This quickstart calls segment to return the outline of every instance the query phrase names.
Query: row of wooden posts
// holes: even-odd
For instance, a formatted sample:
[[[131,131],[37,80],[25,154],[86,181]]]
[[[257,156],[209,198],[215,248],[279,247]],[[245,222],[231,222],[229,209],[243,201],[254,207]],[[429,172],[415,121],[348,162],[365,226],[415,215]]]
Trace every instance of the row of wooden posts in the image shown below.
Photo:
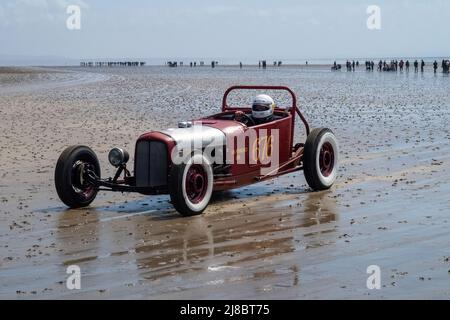
[[[170,61],[166,62],[166,65],[170,67],[174,67],[183,66],[183,62],[181,60],[180,62],[174,61]],[[263,68],[263,69],[267,68],[267,62],[266,60],[262,60],[258,62],[258,64],[259,68]],[[220,63],[217,61],[212,61],[211,63],[211,67],[214,68]],[[278,66],[278,67],[282,65],[282,61],[274,61],[273,64],[274,66]],[[190,62],[190,67],[195,67],[197,66],[197,62]],[[201,66],[205,66],[204,61],[200,61],[198,65]],[[243,66],[242,62],[239,62],[239,63],[240,68],[244,67]]]

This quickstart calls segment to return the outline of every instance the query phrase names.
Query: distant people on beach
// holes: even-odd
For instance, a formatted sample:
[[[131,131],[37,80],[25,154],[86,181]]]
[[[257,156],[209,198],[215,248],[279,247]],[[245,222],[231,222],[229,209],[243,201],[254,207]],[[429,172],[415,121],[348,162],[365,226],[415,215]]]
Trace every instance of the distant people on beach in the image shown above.
[[[409,72],[410,65],[410,61],[401,59],[400,60],[394,59],[388,61],[380,59],[378,62],[367,60],[365,62],[365,71],[374,71],[375,65],[377,65],[377,70],[381,72],[382,71],[394,72],[403,71]],[[84,67],[103,66],[144,66],[146,62],[81,62],[80,66]],[[441,59],[443,60],[439,63],[437,59],[430,63],[430,72],[433,68],[433,73],[436,74],[440,66],[442,68],[442,72],[446,74],[450,73],[450,59]],[[422,59],[415,59],[413,63],[415,73],[419,73],[419,66],[421,74],[425,72],[425,66],[428,64]],[[346,64],[346,68],[348,72],[355,72],[357,67],[359,69],[360,62],[357,60],[353,60],[347,59]],[[183,66],[183,61],[169,61],[165,64],[170,67]],[[331,67],[331,71],[337,71],[342,69],[342,65],[334,61]],[[267,68],[267,60],[260,60],[257,67],[265,69]],[[282,65],[282,61],[273,61],[273,67],[279,67]],[[211,61],[211,67],[214,68],[218,66],[219,62],[217,61]],[[196,67],[198,62],[189,62],[189,67]],[[243,64],[241,60],[239,63],[239,68],[243,70]],[[200,61],[199,65],[204,67],[204,62]],[[309,65],[309,61],[305,61],[305,65]]]
[[[333,71],[341,70],[341,65],[336,63],[336,61],[334,61],[333,66],[331,68],[332,72]]]
[[[388,63],[385,61],[382,62],[380,59],[378,71],[397,71],[398,67],[398,61],[396,60],[392,60]]]
[[[80,62],[80,67],[131,67],[142,67],[146,65],[146,62],[136,61],[119,62],[115,61],[103,62],[96,61],[98,62]],[[166,64],[168,64],[167,61]]]
[[[265,60],[260,60],[258,63],[258,67],[261,68],[266,69],[267,67],[267,61]],[[274,65],[276,65],[275,63]]]
[[[365,65],[366,71],[373,71],[374,69],[374,65],[375,65],[374,61],[365,61]],[[359,65],[358,61],[357,63],[357,67]]]
[[[266,60],[260,60],[258,63],[258,68],[261,68],[266,69],[267,65],[267,64]]]
[[[399,59],[401,60],[393,59],[389,61],[383,60],[379,60],[377,63],[377,71],[399,72],[397,71],[403,72],[405,69],[408,73],[411,64],[409,60]],[[425,71],[426,62],[422,59],[418,60],[416,59],[413,63],[415,72],[418,73],[419,71],[419,66],[422,73]],[[359,61],[351,60],[346,59],[346,67],[347,71],[354,71],[359,65]],[[450,60],[443,59],[441,63],[441,67],[444,73],[450,73]],[[365,71],[373,71],[375,66],[375,62],[367,60],[365,62]],[[433,69],[435,74],[439,66],[438,62],[435,60],[432,64]],[[338,70],[338,65],[335,60],[331,69],[334,70]]]
[[[450,70],[449,71],[450,67],[450,60],[442,60],[442,67],[443,73],[444,73],[448,74]]]
[[[352,71],[352,65],[350,61],[348,60],[347,59],[346,66],[347,71]]]
[[[408,60],[400,59],[401,60],[393,59],[388,62],[388,61],[380,59],[377,63],[377,71],[381,71],[396,72],[406,70],[408,73],[411,63],[414,67],[415,74],[419,72],[419,66],[421,74],[425,72],[425,68],[427,64],[423,59],[415,59],[412,63]],[[359,61],[352,60],[346,59],[346,67],[347,71],[354,71],[359,65]],[[447,74],[450,73],[450,59],[442,59],[440,66],[442,68],[442,72]],[[365,71],[374,71],[375,62],[367,60],[365,62]],[[430,68],[432,67],[434,73],[436,74],[439,67],[439,64],[437,60],[433,60],[435,61],[430,63]],[[330,70],[339,70],[341,66],[335,61],[334,62]]]

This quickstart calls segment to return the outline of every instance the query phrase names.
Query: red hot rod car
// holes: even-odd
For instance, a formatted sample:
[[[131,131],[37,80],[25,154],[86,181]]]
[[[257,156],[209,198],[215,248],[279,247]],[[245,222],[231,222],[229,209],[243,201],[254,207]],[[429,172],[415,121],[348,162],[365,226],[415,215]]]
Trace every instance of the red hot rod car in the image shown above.
[[[113,148],[109,154],[109,162],[118,169],[114,177],[102,179],[97,155],[88,147],[78,145],[69,147],[63,151],[58,160],[55,171],[55,186],[60,199],[71,208],[86,207],[93,201],[100,190],[127,192],[136,192],[146,195],[169,194],[172,202],[177,211],[186,216],[200,214],[207,207],[213,191],[232,189],[273,178],[303,169],[307,184],[314,190],[322,190],[330,188],[337,178],[338,146],[335,136],[329,128],[319,128],[311,131],[307,122],[297,106],[297,100],[293,91],[286,87],[276,86],[233,86],[225,92],[222,103],[222,112],[194,121],[180,122],[177,128],[160,131],[151,131],[140,136],[136,143],[134,159],[134,176],[126,167],[130,155],[121,148]],[[245,107],[229,106],[227,102],[228,94],[234,90],[282,90],[288,92],[293,100],[291,106],[285,108],[275,107],[273,119],[268,123],[254,124],[250,116],[251,108]],[[305,127],[307,138],[304,143],[294,143],[295,119],[297,115]],[[236,121],[235,117],[238,112],[245,117],[244,121]]]

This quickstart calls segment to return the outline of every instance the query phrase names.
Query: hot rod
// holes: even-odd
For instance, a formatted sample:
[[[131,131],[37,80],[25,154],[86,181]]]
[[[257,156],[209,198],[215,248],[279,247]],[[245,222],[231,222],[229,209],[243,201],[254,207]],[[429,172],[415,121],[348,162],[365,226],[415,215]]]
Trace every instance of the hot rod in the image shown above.
[[[332,130],[325,128],[310,130],[309,124],[297,106],[296,96],[290,88],[279,86],[233,86],[226,91],[223,98],[221,112],[201,119],[179,123],[177,128],[146,132],[137,139],[134,156],[134,175],[129,170],[126,165],[131,156],[122,148],[113,148],[109,153],[109,162],[118,169],[114,177],[102,179],[99,161],[96,155],[89,147],[80,145],[71,146],[64,150],[57,161],[55,172],[55,186],[60,199],[70,208],[86,207],[93,201],[100,190],[140,193],[146,195],[169,194],[172,203],[177,211],[186,216],[202,213],[208,205],[213,191],[228,190],[270,179],[303,169],[307,184],[314,190],[322,190],[330,188],[337,178],[338,144]],[[257,124],[250,117],[251,108],[228,105],[228,95],[234,90],[282,90],[290,94],[291,106],[274,108],[273,119],[267,123]],[[303,124],[306,132],[306,142],[294,143],[294,134],[297,115]],[[236,121],[237,114],[245,120]]]

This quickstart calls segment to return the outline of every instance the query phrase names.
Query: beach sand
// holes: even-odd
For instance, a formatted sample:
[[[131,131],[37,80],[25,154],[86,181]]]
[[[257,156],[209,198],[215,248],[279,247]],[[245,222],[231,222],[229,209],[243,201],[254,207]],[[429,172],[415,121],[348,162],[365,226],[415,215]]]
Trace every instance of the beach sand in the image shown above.
[[[184,68],[147,67],[141,68],[62,68],[0,68],[0,298],[7,299],[277,299],[382,299],[405,298],[450,299],[450,78],[439,73],[435,75],[428,68],[424,74],[364,72],[362,66],[355,72],[330,72],[328,67],[284,67],[267,69],[222,67]],[[311,193],[301,172],[217,195],[203,215],[184,219],[170,205],[168,196],[147,197],[142,195],[101,192],[89,209],[69,210],[59,201],[53,183],[54,168],[59,154],[67,145],[84,144],[93,148],[100,158],[103,177],[114,175],[106,155],[113,146],[123,147],[133,154],[136,137],[147,131],[176,126],[178,121],[201,117],[219,111],[223,92],[232,84],[261,84],[288,85],[297,93],[300,106],[312,127],[326,126],[333,130],[340,142],[340,164],[338,180],[331,190]],[[68,290],[66,269],[70,264],[81,267],[81,290]],[[381,290],[368,290],[366,268],[377,264],[381,270]],[[250,101],[252,96],[234,96],[239,103]],[[275,95],[278,102],[285,102],[287,97]],[[299,123],[298,139],[304,139]]]

